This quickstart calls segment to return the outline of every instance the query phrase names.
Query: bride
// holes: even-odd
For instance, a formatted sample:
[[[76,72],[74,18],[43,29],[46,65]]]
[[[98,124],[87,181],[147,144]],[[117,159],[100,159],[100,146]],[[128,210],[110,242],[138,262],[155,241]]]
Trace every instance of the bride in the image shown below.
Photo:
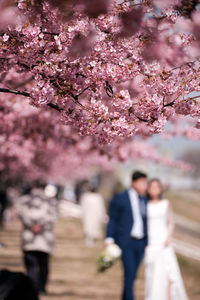
[[[154,179],[149,182],[148,189],[149,201],[147,209],[148,219],[148,232],[149,242],[145,254],[145,275],[146,279],[145,294],[145,300],[188,300],[184,287],[176,256],[171,245],[171,237],[173,230],[173,215],[171,206],[167,199],[162,200],[162,190],[163,190],[161,182],[157,179]]]

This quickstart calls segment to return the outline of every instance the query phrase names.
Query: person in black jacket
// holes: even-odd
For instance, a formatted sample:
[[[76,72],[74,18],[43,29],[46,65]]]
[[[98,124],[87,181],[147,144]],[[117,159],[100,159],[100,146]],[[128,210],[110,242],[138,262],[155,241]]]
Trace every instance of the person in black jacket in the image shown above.
[[[11,272],[7,270],[1,270],[0,273],[0,299],[7,300],[38,300],[38,297],[31,280],[28,276],[23,273],[19,272]]]
[[[1,228],[3,226],[4,218],[4,213],[8,203],[8,200],[6,190],[1,187],[0,188],[0,224]]]

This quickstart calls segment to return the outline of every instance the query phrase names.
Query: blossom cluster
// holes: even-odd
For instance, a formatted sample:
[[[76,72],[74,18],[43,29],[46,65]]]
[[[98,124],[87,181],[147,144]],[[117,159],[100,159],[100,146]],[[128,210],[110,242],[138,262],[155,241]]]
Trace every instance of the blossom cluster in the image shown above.
[[[191,91],[200,91],[200,75],[199,52],[196,51],[199,46],[199,13],[195,7],[189,8],[181,7],[182,1],[169,1],[165,6],[162,1],[149,2],[121,1],[102,1],[101,5],[95,1],[91,6],[88,1],[71,2],[59,1],[57,5],[52,1],[44,0],[39,4],[35,1],[19,0],[14,8],[7,7],[2,10],[2,16],[12,9],[17,21],[6,24],[3,28],[0,40],[1,73],[10,72],[15,68],[17,73],[32,76],[32,84],[25,88],[30,93],[31,103],[38,107],[42,106],[47,107],[50,102],[56,105],[65,118],[64,122],[73,126],[82,134],[99,136],[101,142],[112,142],[119,133],[119,127],[123,128],[119,134],[125,137],[134,136],[141,127],[140,122],[147,122],[150,134],[162,132],[166,122],[174,113],[188,115],[199,118],[199,107],[198,102],[190,102],[185,98]],[[2,87],[7,83],[2,79]],[[169,114],[168,106],[172,109]]]
[[[58,157],[63,149],[67,149],[67,154],[63,156],[63,166],[65,159],[71,158],[71,165],[80,163],[82,157],[78,158],[80,150],[75,145],[88,143],[88,136],[91,152],[90,161],[99,160],[102,164],[102,158],[99,153],[107,153],[107,157],[117,157],[117,153],[123,153],[119,150],[131,140],[130,145],[137,140],[137,136],[144,138],[164,131],[167,121],[173,122],[179,115],[190,116],[193,120],[193,129],[181,133],[190,138],[199,129],[200,109],[199,101],[200,83],[200,62],[199,58],[200,38],[199,32],[200,14],[194,1],[169,0],[139,1],[113,0],[91,1],[87,0],[69,1],[37,0],[0,1],[0,82],[2,125],[2,142],[8,139],[10,143],[2,149],[1,169],[5,167],[3,163],[6,153],[14,157],[20,157],[20,148],[22,144],[27,155],[22,170],[30,163],[34,169],[41,164],[43,170],[47,169],[49,160],[53,157]],[[37,143],[34,138],[41,143],[45,142],[42,153],[37,154]],[[14,143],[19,144],[19,148],[11,149]],[[145,156],[141,149],[136,156]],[[17,136],[12,137],[14,129],[16,128]],[[5,158],[9,165],[12,160]],[[121,156],[125,157],[126,149]],[[6,98],[7,106],[3,105]],[[73,151],[78,154],[73,156]],[[22,108],[17,110],[18,105]],[[154,156],[155,161],[159,159]]]

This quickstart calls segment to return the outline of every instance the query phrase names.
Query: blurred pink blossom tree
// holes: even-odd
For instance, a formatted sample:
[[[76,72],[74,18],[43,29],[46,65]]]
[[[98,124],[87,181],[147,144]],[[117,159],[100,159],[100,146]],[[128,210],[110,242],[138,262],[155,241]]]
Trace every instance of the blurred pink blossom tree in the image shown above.
[[[89,170],[88,165],[99,164],[106,166],[110,164],[109,157],[123,160],[132,156],[140,156],[162,161],[152,150],[152,156],[144,143],[137,147],[139,141],[134,137],[139,136],[145,138],[153,134],[163,132],[165,124],[170,120],[174,126],[173,130],[165,132],[165,137],[173,135],[177,132],[199,140],[200,116],[199,94],[200,90],[200,13],[198,9],[199,1],[179,0],[162,1],[156,0],[132,1],[92,0],[49,0],[31,1],[27,0],[11,1],[0,0],[0,97],[1,129],[0,142],[3,146],[0,151],[0,169],[10,169],[16,177],[19,169],[31,171],[33,177],[42,172],[49,176],[50,163],[52,172],[61,174],[61,166],[67,165],[69,175],[76,171],[74,166],[83,165],[85,170]],[[182,116],[190,116],[189,126],[185,131],[178,130],[177,120]],[[198,92],[192,96],[191,92]]]

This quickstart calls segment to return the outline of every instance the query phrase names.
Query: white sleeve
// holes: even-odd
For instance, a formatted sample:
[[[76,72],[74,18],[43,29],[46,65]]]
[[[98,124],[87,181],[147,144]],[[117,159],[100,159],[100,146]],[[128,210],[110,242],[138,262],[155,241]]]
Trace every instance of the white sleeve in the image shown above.
[[[168,237],[171,238],[174,230],[174,216],[172,207],[170,203],[169,202],[168,200],[168,216],[167,221],[168,219],[168,225],[167,223],[168,227]]]
[[[113,238],[109,237],[108,237],[104,239],[104,242],[107,244],[111,243],[115,243],[115,240]]]

